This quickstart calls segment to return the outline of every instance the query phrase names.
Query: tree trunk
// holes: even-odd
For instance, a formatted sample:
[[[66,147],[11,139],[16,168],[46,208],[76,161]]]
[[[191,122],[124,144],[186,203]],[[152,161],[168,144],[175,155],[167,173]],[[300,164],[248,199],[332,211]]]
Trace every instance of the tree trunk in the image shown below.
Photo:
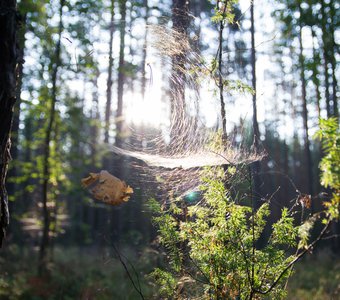
[[[259,151],[259,140],[260,136],[258,123],[257,119],[257,115],[256,80],[256,63],[255,40],[255,35],[254,12],[254,1],[252,1],[251,6],[251,53],[252,75],[252,87],[254,91],[252,98],[253,112],[253,147],[255,152],[258,153]],[[261,192],[260,164],[260,161],[255,161],[252,165],[252,175],[253,181],[252,185],[253,205],[254,209],[256,209],[260,206]]]
[[[50,165],[49,161],[50,157],[50,145],[52,138],[52,132],[54,127],[55,119],[55,115],[57,96],[57,78],[59,66],[61,65],[60,53],[61,51],[61,36],[63,28],[62,18],[64,2],[66,0],[60,0],[60,4],[59,15],[60,19],[58,29],[58,40],[55,49],[54,56],[51,63],[52,65],[52,75],[51,80],[52,82],[51,99],[49,117],[48,124],[46,130],[44,143],[43,164],[43,172],[42,193],[43,215],[43,230],[39,254],[39,274],[42,274],[46,269],[47,251],[50,241],[49,237],[50,225],[50,212],[48,206],[48,187],[50,176]]]
[[[320,119],[321,115],[321,109],[320,104],[321,100],[320,85],[320,81],[318,78],[318,64],[319,60],[318,58],[318,54],[315,47],[314,42],[315,37],[316,39],[316,34],[313,28],[311,26],[311,30],[313,41],[313,71],[313,75],[312,75],[314,86],[315,84],[315,90],[317,105],[318,116]]]
[[[105,114],[105,125],[104,138],[104,142],[107,143],[109,142],[110,120],[111,116],[112,88],[113,81],[112,77],[113,65],[113,46],[114,24],[114,0],[111,0],[111,15],[109,31],[110,30],[109,52],[109,62],[108,73],[107,86],[106,97],[107,95]]]
[[[218,62],[218,66],[219,82],[218,80],[219,87],[220,105],[221,109],[222,127],[222,131],[223,135],[222,138],[224,143],[226,143],[227,138],[226,123],[226,113],[225,109],[224,92],[224,87],[222,71],[223,59],[223,36],[224,24],[224,20],[220,20],[219,37],[219,41]],[[226,9],[227,5],[225,5],[223,15],[226,11]]]
[[[183,123],[186,109],[185,100],[185,83],[186,79],[185,72],[186,52],[180,50],[178,53],[172,56],[172,71],[170,79],[171,97],[171,121],[170,138],[171,150],[176,151],[176,148],[182,144],[184,137],[183,129],[185,130]],[[181,40],[175,41],[179,43],[187,43],[187,30],[189,25],[188,10],[189,1],[185,0],[173,0],[172,7],[172,26],[175,38],[183,39]]]
[[[321,117],[321,101],[320,82],[318,68],[320,61],[320,56],[314,43],[314,41],[316,38],[316,34],[312,26],[311,27],[311,32],[313,40],[312,44],[313,52],[312,79],[313,82],[315,87],[316,105],[319,120]],[[317,160],[320,161],[323,153],[322,145],[320,142],[316,142],[316,151],[318,154]],[[319,181],[316,182],[315,190],[319,191],[321,187]],[[320,174],[319,169],[318,169],[316,177],[319,178]]]
[[[328,69],[329,59],[328,50],[329,42],[328,44],[328,39],[329,33],[327,29],[327,19],[328,17],[325,11],[325,4],[324,0],[322,0],[321,3],[321,10],[322,18],[321,22],[322,32],[322,38],[323,46],[322,48],[324,61],[323,62],[324,72],[325,88],[326,108],[327,112],[327,116],[328,118],[332,116],[332,114],[330,102],[330,87]]]
[[[338,118],[339,114],[338,108],[337,93],[337,88],[338,86],[337,81],[336,70],[337,64],[335,56],[338,52],[337,50],[337,46],[335,40],[335,29],[336,23],[335,8],[331,5],[333,5],[332,1],[329,2],[330,14],[330,20],[331,18],[329,34],[330,32],[330,46],[329,48],[330,52],[330,56],[329,56],[331,64],[332,76],[332,99],[333,103],[332,110],[332,115],[337,118]]]
[[[16,86],[16,104],[14,108],[12,125],[11,134],[11,158],[15,161],[18,159],[19,147],[18,148],[19,133],[20,111],[21,97],[22,79],[23,75],[24,53],[25,44],[26,22],[26,17],[23,17],[20,25],[17,32],[17,37],[18,47],[17,51]],[[20,189],[15,182],[7,183],[7,191],[9,195],[13,195],[17,187],[19,191]],[[8,178],[16,178],[18,174],[18,169],[15,164],[8,170]]]
[[[100,122],[99,110],[98,89],[98,79],[100,74],[98,68],[96,68],[95,75],[93,78],[92,82],[93,86],[92,97],[91,118],[92,119],[91,132],[91,162],[93,167],[97,166],[97,152],[98,130],[98,122]]]
[[[116,123],[116,146],[120,147],[123,141],[122,136],[123,132],[123,98],[124,90],[125,76],[124,72],[125,64],[125,42],[126,20],[126,0],[119,0],[119,7],[121,16],[120,27],[120,48],[119,55],[118,78],[117,100]]]
[[[330,23],[330,28],[329,32],[330,40],[330,45],[329,49],[332,74],[332,99],[333,103],[332,110],[332,115],[337,118],[339,123],[339,116],[338,101],[337,92],[338,86],[336,74],[336,70],[337,64],[335,56],[338,52],[337,49],[337,45],[335,41],[335,34],[334,36],[336,25],[336,21],[337,21],[335,8],[333,5],[335,4],[331,1],[329,2],[330,14],[329,12],[331,22]],[[331,228],[334,236],[340,237],[340,221],[334,221]],[[340,239],[335,237],[332,241],[332,249],[334,253],[339,254],[340,244]]]
[[[146,64],[147,50],[148,42],[147,44],[148,32],[148,21],[149,13],[148,0],[144,0],[144,6],[146,10],[144,18],[145,24],[144,41],[143,45],[142,60],[141,64],[142,68],[142,72],[141,89],[142,98],[143,100],[145,99],[146,83]]]
[[[313,186],[312,161],[311,156],[309,136],[308,129],[308,118],[307,103],[306,88],[305,69],[305,65],[303,53],[302,29],[301,19],[299,18],[299,27],[300,25],[299,34],[299,57],[300,71],[301,87],[302,109],[303,126],[304,132],[304,143],[305,161],[307,184],[308,193],[313,196]],[[300,17],[302,16],[302,9],[299,5]],[[311,208],[313,212],[313,202]]]
[[[283,146],[282,153],[282,164],[283,172],[284,176],[282,176],[281,184],[283,195],[283,206],[288,207],[290,207],[290,204],[288,199],[289,193],[289,186],[288,181],[286,176],[288,176],[289,176],[289,150],[285,139],[284,138],[282,148]]]
[[[8,196],[5,186],[6,176],[7,175],[8,163],[11,158],[10,153],[11,142],[10,141],[10,134],[12,123],[13,113],[13,109],[16,99],[16,70],[17,56],[16,33],[17,26],[16,11],[16,0],[2,0],[0,6],[0,90],[0,247],[6,234],[6,229],[9,223]]]

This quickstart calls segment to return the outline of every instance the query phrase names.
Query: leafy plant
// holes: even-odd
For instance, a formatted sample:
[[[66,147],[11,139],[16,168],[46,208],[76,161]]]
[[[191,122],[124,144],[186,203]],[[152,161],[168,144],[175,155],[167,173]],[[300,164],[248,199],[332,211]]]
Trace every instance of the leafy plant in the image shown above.
[[[220,169],[215,173],[208,169],[203,176],[201,188],[204,195],[198,204],[191,205],[180,199],[173,199],[168,208],[157,207],[154,200],[149,200],[149,205],[157,215],[152,219],[159,229],[160,241],[166,249],[170,263],[167,271],[154,270],[153,276],[160,285],[166,278],[169,286],[173,286],[173,281],[175,277],[178,284],[185,275],[194,281],[196,286],[201,287],[195,289],[196,295],[190,296],[218,299],[226,299],[238,297],[242,299],[254,299],[255,295],[269,294],[278,299],[283,297],[285,293],[283,286],[290,273],[286,268],[295,257],[291,255],[286,256],[284,248],[295,247],[298,229],[294,225],[293,219],[287,209],[283,209],[281,218],[272,227],[272,233],[265,247],[257,249],[256,244],[260,239],[266,225],[266,218],[270,215],[269,204],[265,203],[255,212],[251,207],[237,204],[229,195],[221,178],[213,174],[223,174]],[[170,290],[177,299],[181,297],[179,289],[170,288],[165,291],[159,290],[163,296],[169,296]],[[278,274],[284,273],[279,279]]]
[[[321,183],[324,187],[332,189],[332,196],[329,202],[324,202],[327,209],[327,213],[331,220],[335,219],[339,219],[340,197],[340,131],[338,121],[336,118],[331,118],[327,119],[320,119],[320,128],[314,136],[322,141],[322,147],[325,155],[322,159],[320,164],[321,176]]]
[[[159,240],[166,250],[169,263],[167,270],[156,269],[151,276],[157,283],[165,287],[158,291],[162,296],[183,299],[187,297],[201,299],[262,299],[268,297],[272,299],[283,299],[286,295],[285,286],[295,263],[314,247],[327,231],[332,220],[339,218],[339,129],[335,119],[321,121],[318,136],[322,138],[325,155],[320,164],[322,172],[321,181],[323,185],[334,189],[331,201],[327,202],[323,228],[315,239],[311,241],[311,231],[323,212],[317,213],[306,218],[297,227],[294,216],[296,209],[301,203],[299,194],[295,205],[291,209],[283,208],[279,219],[273,224],[268,238],[264,241],[264,232],[270,214],[269,201],[264,202],[257,211],[251,204],[251,196],[233,197],[231,192],[226,186],[225,177],[232,183],[234,177],[244,177],[239,174],[244,168],[235,166],[229,169],[225,175],[222,168],[203,170],[201,189],[203,196],[197,202],[188,201],[184,198],[170,199],[167,205],[160,206],[155,199],[149,200],[148,206],[156,216],[152,219],[159,231]],[[189,282],[196,287],[185,290],[185,282]]]

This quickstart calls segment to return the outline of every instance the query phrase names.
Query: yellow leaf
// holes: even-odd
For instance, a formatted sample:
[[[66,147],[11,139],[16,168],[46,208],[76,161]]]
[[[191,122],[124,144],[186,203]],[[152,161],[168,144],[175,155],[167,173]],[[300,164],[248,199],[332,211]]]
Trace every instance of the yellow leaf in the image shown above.
[[[99,173],[90,173],[89,176],[81,180],[82,184],[92,195],[96,199],[105,203],[112,205],[119,205],[123,203],[128,201],[130,197],[134,190],[123,181],[104,170]]]

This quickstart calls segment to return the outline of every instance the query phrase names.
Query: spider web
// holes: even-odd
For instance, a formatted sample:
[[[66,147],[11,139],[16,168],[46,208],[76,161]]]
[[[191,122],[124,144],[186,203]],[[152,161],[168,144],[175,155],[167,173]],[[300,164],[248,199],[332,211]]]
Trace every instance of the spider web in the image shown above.
[[[151,36],[149,46],[156,50],[155,54],[161,62],[165,70],[170,71],[168,91],[169,105],[171,107],[170,122],[166,129],[150,134],[143,129],[130,127],[131,136],[130,140],[142,141],[143,146],[138,146],[134,143],[126,141],[122,147],[110,146],[110,150],[119,156],[131,157],[143,162],[144,164],[134,164],[137,168],[141,168],[145,172],[153,175],[157,180],[162,182],[166,190],[175,190],[177,194],[182,194],[189,190],[195,190],[199,183],[200,169],[207,166],[214,167],[228,165],[248,164],[262,158],[262,155],[245,150],[238,146],[232,146],[232,137],[221,147],[211,147],[212,135],[216,136],[220,126],[214,129],[207,127],[202,120],[199,110],[200,96],[200,87],[205,82],[212,81],[208,70],[198,52],[193,49],[187,37],[180,33],[162,26],[154,25],[148,27]],[[178,65],[174,64],[174,57],[185,57],[185,63]],[[175,87],[185,86],[185,97],[181,91]],[[220,105],[215,96],[216,106]],[[220,121],[221,117],[217,115],[216,119]],[[166,141],[166,135],[170,141]]]

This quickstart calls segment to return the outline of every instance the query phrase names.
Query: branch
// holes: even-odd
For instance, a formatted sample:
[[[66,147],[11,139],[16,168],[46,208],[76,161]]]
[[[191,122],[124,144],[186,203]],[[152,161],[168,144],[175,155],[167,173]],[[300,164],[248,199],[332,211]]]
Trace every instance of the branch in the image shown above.
[[[320,241],[328,229],[331,223],[329,220],[328,222],[323,229],[317,238],[306,248],[298,255],[297,255],[295,259],[289,263],[286,267],[280,274],[270,287],[265,291],[254,289],[255,292],[263,295],[267,294],[272,291],[272,290],[278,283],[285,273],[298,261],[308,252],[312,249],[317,242]]]
[[[126,257],[121,254],[114,244],[115,243],[112,243],[112,247],[118,259],[122,265],[128,277],[134,288],[138,293],[140,296],[142,300],[146,300],[145,299],[143,295],[139,280],[139,278],[138,274],[133,266]],[[132,267],[133,270],[137,279],[137,285],[139,286],[136,286],[135,281],[134,281],[128,268],[122,257],[124,257]]]

